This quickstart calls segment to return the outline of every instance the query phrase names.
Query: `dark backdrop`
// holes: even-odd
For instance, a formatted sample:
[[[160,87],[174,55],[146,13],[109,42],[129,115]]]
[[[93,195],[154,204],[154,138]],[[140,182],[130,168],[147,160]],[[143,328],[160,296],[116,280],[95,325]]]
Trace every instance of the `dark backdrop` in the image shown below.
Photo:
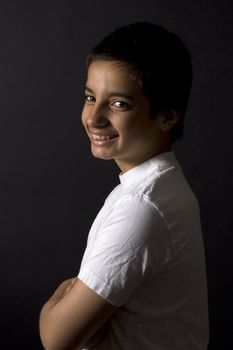
[[[203,231],[206,247],[209,294],[211,337],[209,349],[228,349],[233,337],[229,336],[232,331],[232,219],[232,152],[231,145],[232,133],[231,126],[232,110],[231,106],[232,88],[232,2],[227,0],[211,1],[122,0],[114,1],[24,1],[0,0],[0,209],[0,347],[6,350],[42,350],[38,333],[38,317],[40,308],[61,280],[77,275],[89,228],[106,195],[118,181],[118,170],[112,161],[107,162],[91,158],[89,143],[80,122],[85,74],[84,58],[89,49],[101,38],[115,27],[135,21],[151,21],[161,24],[180,35],[192,53],[194,69],[194,83],[186,119],[184,139],[176,144],[175,150],[190,183],[199,199],[202,213]]]

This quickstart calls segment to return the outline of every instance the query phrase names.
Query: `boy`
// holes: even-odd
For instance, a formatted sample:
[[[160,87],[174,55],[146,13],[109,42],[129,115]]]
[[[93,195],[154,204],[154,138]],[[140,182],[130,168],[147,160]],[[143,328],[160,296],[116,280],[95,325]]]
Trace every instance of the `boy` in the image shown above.
[[[171,148],[173,142],[182,136],[184,117],[192,83],[192,68],[189,54],[179,37],[160,26],[148,23],[135,23],[118,29],[100,42],[90,53],[87,60],[88,71],[82,120],[91,144],[92,155],[102,159],[114,159],[121,170],[120,183],[109,195],[93,224],[89,234],[87,245],[77,279],[68,280],[62,283],[42,309],[40,320],[40,329],[42,341],[46,350],[74,349],[149,350],[203,350],[208,348],[208,318],[205,261],[198,204],[186,180]]]

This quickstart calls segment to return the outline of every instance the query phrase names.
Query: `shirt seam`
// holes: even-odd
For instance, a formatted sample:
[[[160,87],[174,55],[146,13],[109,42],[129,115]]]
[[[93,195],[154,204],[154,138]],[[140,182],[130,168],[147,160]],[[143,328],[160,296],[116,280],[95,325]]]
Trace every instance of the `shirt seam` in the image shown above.
[[[136,197],[141,198],[157,212],[161,218],[164,223],[166,228],[168,232],[169,239],[171,250],[172,253],[174,250],[173,244],[172,242],[170,228],[169,230],[168,224],[163,214],[158,205],[150,200],[147,194],[143,193],[135,192],[131,192],[125,194],[112,206],[111,211],[115,208],[120,205],[123,200],[128,197]]]
[[[154,202],[152,202],[146,194],[142,193],[142,194],[136,192],[132,195],[137,196],[143,198],[147,204],[151,206],[159,215],[163,221],[167,230],[169,236],[170,246],[172,251],[174,250],[173,248],[173,244],[172,242],[170,228],[169,230],[168,224],[165,218],[163,213],[160,209],[158,205]]]

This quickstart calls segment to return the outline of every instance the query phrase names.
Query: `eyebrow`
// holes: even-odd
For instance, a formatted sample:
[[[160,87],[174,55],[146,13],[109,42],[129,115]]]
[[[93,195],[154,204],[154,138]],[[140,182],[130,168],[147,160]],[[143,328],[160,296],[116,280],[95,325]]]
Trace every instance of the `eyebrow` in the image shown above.
[[[126,98],[130,100],[133,100],[132,96],[129,95],[121,92],[114,91],[110,93],[109,96],[109,97],[113,97],[114,96]],[[87,91],[93,94],[94,94],[94,91],[90,88],[87,86],[85,87],[85,91]]]

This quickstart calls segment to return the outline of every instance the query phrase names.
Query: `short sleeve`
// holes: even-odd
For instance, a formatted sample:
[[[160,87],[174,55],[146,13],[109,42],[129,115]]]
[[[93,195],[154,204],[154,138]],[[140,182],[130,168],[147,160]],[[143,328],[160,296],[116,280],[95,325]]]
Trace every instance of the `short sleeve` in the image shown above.
[[[169,258],[170,250],[170,245],[169,232],[163,219],[153,204],[142,195],[130,194],[125,196],[113,206],[109,214],[99,227],[95,239],[91,241],[91,246],[87,246],[78,276],[88,287],[92,289],[98,294],[114,305],[121,306],[132,295],[138,286],[145,281],[156,276]]]

